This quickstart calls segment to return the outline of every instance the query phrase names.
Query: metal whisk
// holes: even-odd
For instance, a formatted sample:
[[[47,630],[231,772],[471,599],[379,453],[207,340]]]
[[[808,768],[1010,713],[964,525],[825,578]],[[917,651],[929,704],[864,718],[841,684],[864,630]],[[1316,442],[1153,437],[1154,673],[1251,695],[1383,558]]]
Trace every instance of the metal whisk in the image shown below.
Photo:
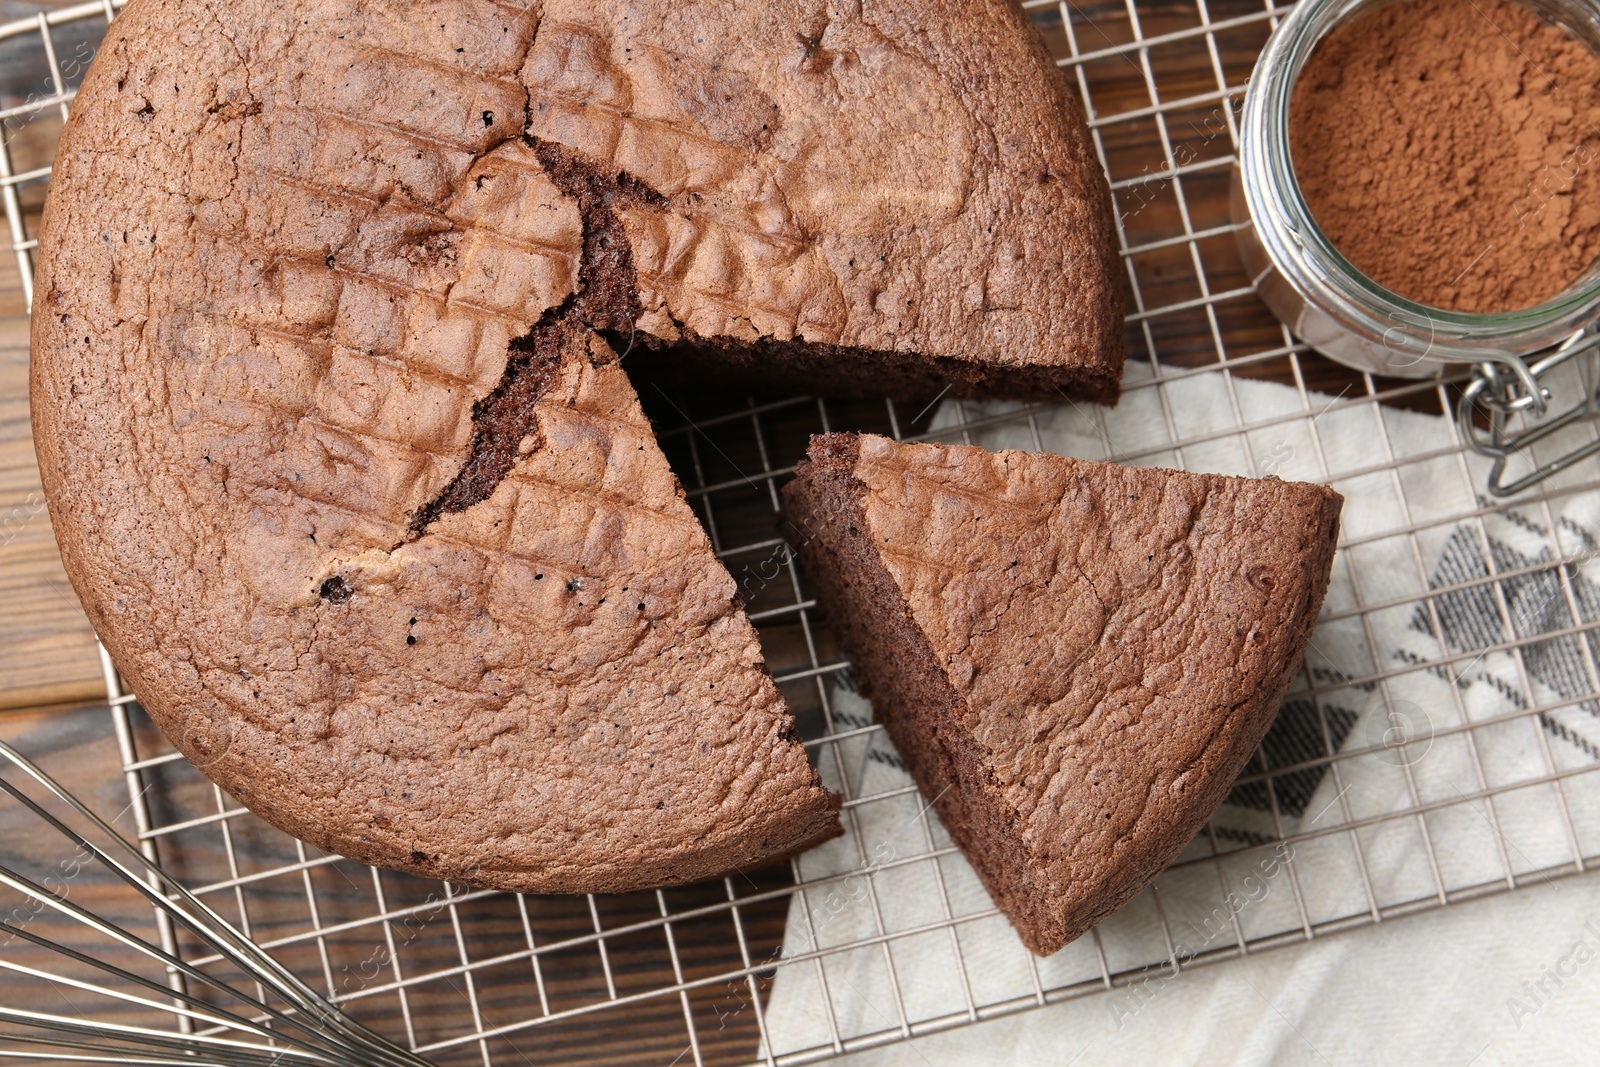
[[[78,1016],[0,1004],[0,1058],[45,1062],[112,1063],[145,1067],[292,1067],[296,1064],[372,1067],[427,1067],[426,1062],[353,1022],[186,889],[111,826],[14,748],[0,741],[0,788],[75,850],[74,864],[96,863],[155,910],[156,920],[203,942],[243,977],[231,983],[188,963],[126,928],[68,899],[68,894],[13,868],[19,860],[0,840],[0,882],[29,901],[0,920],[0,968],[28,986],[47,983],[65,1004],[81,1011]],[[67,945],[28,927],[46,909],[55,921],[86,926],[105,956],[138,961],[145,973]],[[152,1015],[176,1017],[178,1030],[145,1025]],[[52,971],[17,961],[17,955],[49,959]]]

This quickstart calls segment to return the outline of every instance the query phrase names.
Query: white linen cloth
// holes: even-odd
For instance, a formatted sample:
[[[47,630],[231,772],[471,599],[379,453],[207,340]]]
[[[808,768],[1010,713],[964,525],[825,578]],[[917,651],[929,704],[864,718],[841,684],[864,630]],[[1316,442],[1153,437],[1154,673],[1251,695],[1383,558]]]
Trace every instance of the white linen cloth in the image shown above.
[[[971,443],[1133,463],[1328,482],[1345,495],[1340,553],[1304,675],[1322,690],[1321,707],[1291,693],[1263,750],[1272,767],[1303,762],[1334,748],[1375,750],[1339,763],[1337,776],[1319,765],[1237,790],[1158,886],[1160,910],[1148,891],[1087,936],[1049,959],[1031,958],[1004,919],[992,914],[945,929],[947,918],[992,913],[990,899],[959,853],[916,862],[913,857],[950,844],[880,730],[821,749],[823,776],[863,802],[846,811],[846,836],[800,857],[806,881],[863,869],[793,897],[783,955],[822,955],[779,968],[765,1016],[774,1054],[901,1027],[1086,981],[1111,973],[1216,950],[1252,938],[1373,910],[1559,865],[1600,850],[1600,771],[1481,799],[1481,793],[1595,764],[1600,751],[1593,634],[1559,633],[1600,617],[1600,493],[1555,491],[1496,510],[1482,494],[1487,462],[1460,454],[1447,419],[1367,403],[1347,404],[1273,383],[1205,374],[1129,391],[1113,411],[1074,404],[970,431]],[[1186,972],[1153,972],[1135,985],[856,1055],[849,1064],[1401,1064],[1600,1063],[1600,880],[1586,875]],[[1422,806],[1429,812],[1242,854],[1224,863],[1227,887],[1199,856]],[[836,731],[869,725],[873,714],[847,677],[827,684]],[[934,429],[1005,413],[1017,405],[946,402]],[[1533,634],[1554,633],[1516,653],[1494,647]],[[1580,425],[1548,444],[1551,451],[1593,431]],[[1564,475],[1568,485],[1594,476],[1592,463]],[[1130,362],[1128,382],[1150,377],[1148,365]],[[1373,685],[1370,677],[1440,660]],[[1563,584],[1548,560],[1569,559]]]

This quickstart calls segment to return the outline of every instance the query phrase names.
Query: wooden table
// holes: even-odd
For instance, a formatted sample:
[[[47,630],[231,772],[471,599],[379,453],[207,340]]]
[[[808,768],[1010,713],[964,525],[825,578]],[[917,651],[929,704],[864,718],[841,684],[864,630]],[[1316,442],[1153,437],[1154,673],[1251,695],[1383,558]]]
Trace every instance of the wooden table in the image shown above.
[[[90,700],[104,697],[104,685],[93,633],[64,574],[49,523],[32,446],[27,407],[28,324],[14,257],[0,255],[0,602],[6,606],[0,617],[0,710]]]

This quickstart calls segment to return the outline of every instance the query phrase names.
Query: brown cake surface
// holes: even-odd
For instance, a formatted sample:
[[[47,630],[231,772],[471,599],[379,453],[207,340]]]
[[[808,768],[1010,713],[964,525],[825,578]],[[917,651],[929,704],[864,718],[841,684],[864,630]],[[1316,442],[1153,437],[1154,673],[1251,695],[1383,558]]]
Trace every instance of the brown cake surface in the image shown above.
[[[1012,0],[890,0],[868,4],[808,0],[547,0],[519,77],[529,90],[528,131],[647,182],[666,203],[632,205],[619,212],[633,253],[643,314],[636,327],[646,342],[685,342],[715,367],[812,390],[932,392],[949,383],[956,394],[1057,396],[1056,389],[1103,402],[1117,397],[1123,358],[1122,288],[1108,185],[1091,148],[1078,103]],[[636,362],[660,366],[645,343]],[[665,362],[682,365],[682,351],[669,351]]]
[[[819,436],[784,494],[786,531],[842,636],[858,681],[920,786],[1030,950],[1047,955],[1077,937],[1140,890],[1170,862],[1213,812],[1263,737],[1299,664],[1329,580],[1342,498],[1320,486],[1116,466],[1043,454],[899,443],[869,434]]]
[[[32,393],[37,449],[67,569],[108,649],[167,734],[228,791],[290,833],[359,859],[464,881],[529,890],[617,890],[711,876],[837,832],[836,804],[811,769],[734,592],[652,438],[616,352],[687,343],[754,372],[791,362],[814,381],[848,368],[862,388],[887,383],[1116,395],[1121,332],[1108,194],[1061,81],[1010,4],[980,0],[843,5],[812,2],[261,0],[134,0],[112,25],[62,138],[38,251]]]
[[[370,862],[469,883],[535,891],[611,891],[701,879],[784,854],[837,831],[836,799],[819,784],[721,565],[665,461],[613,352],[595,331],[624,326],[639,308],[616,211],[657,194],[523,136],[530,96],[521,83],[538,13],[485,5],[202,4],[136,0],[116,22],[79,97],[61,148],[41,240],[31,385],[39,457],[67,570],[114,659],[166,734],[219,784],[273,823],[321,847]]]

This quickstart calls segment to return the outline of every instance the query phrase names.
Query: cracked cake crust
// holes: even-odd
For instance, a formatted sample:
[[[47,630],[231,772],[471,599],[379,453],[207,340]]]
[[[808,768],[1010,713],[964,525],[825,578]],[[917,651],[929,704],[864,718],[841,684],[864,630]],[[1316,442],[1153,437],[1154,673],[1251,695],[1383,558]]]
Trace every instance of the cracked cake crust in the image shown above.
[[[63,139],[41,241],[32,384],[38,454],[67,571],[114,660],[172,742],[219,784],[273,824],[328,851],[424,875],[519,891],[608,892],[698,880],[773,859],[839,832],[836,798],[821,786],[762,660],[756,637],[603,337],[608,280],[585,273],[608,250],[524,135],[526,91],[515,80],[533,33],[532,16],[495,9],[494,35],[457,54],[423,25],[315,5],[319,20],[281,18],[282,8],[247,4],[206,25],[199,6],[148,0],[115,23]],[[484,449],[515,451],[484,478],[482,499],[414,521]],[[502,386],[519,401],[516,425],[472,419]]]
[[[1082,934],[1152,881],[1210,817],[1263,737],[1302,658],[1329,580],[1342,498],[1323,486],[1115,466],[1044,454],[905,444],[870,435],[819,435],[784,493],[786,531],[842,639],[858,680],[918,784],[1030,950],[1046,956]]]

